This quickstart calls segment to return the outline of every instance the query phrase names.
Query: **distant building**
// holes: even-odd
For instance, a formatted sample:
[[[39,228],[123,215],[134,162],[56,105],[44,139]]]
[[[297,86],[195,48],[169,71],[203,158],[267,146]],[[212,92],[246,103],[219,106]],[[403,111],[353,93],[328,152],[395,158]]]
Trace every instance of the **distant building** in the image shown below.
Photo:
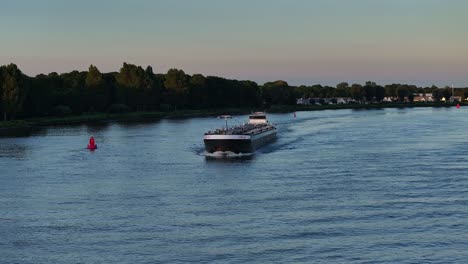
[[[390,97],[384,97],[382,100],[382,102],[389,103],[393,102],[392,98]]]
[[[297,99],[297,100],[296,104],[301,105],[310,105],[310,98],[301,98]]]
[[[413,98],[413,102],[426,102],[426,101],[425,97],[421,96],[416,96]]]
[[[353,98],[349,97],[335,97],[331,98],[300,98],[296,99],[296,104],[299,105],[311,105],[316,104],[314,105],[331,104],[345,104],[354,103],[356,102]]]
[[[461,96],[451,96],[450,98],[450,102],[461,102],[462,100]]]
[[[337,98],[337,104],[346,104],[349,102],[344,98]]]
[[[414,96],[427,97],[431,97],[434,95],[431,93],[413,93]]]
[[[337,102],[337,104],[347,104],[356,102],[353,98],[349,97],[338,97],[340,98],[336,98]]]
[[[413,97],[414,95],[413,102],[432,102],[434,101],[433,94],[431,93],[415,93],[414,92]]]

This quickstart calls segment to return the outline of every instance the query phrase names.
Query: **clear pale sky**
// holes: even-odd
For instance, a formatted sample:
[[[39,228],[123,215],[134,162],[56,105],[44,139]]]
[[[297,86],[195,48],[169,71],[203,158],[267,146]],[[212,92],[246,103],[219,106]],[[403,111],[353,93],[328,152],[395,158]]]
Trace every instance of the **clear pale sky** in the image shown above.
[[[447,85],[468,86],[468,1],[462,0],[177,0],[0,0],[0,64],[16,63],[28,76],[55,71],[60,73],[75,70],[86,70],[90,64],[95,64],[103,72],[118,71],[124,61],[143,66],[151,65],[155,72],[165,72],[170,68],[180,68],[190,74],[197,73],[240,79],[250,79],[260,83],[281,79],[293,84],[335,84],[341,81],[360,82],[371,80],[382,84],[400,82],[422,85]]]

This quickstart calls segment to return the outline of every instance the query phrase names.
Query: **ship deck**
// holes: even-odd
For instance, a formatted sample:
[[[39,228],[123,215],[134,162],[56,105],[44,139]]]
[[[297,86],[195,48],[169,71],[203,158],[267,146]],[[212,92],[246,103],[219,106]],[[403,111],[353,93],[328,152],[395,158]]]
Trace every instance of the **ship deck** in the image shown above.
[[[274,129],[275,127],[270,124],[243,124],[245,125],[235,126],[230,128],[226,130],[227,129],[216,129],[216,130],[205,133],[205,135],[253,135],[257,134]]]

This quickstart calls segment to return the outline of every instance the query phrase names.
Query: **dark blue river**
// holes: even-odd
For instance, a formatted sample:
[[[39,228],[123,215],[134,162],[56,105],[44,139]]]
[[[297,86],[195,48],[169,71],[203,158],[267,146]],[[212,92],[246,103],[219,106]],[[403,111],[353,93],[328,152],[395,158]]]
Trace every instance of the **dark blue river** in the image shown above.
[[[205,131],[223,126],[224,121],[214,118],[200,118],[132,124],[118,123],[97,126],[51,127],[34,133],[29,137],[0,138],[0,264],[83,263],[392,263],[465,263],[468,258],[468,107],[454,108],[391,109],[354,111],[349,110],[298,112],[296,119],[290,114],[270,115],[270,121],[278,126],[278,140],[256,152],[252,157],[239,159],[207,159],[203,154],[202,136]],[[93,134],[99,147],[94,153],[85,149],[88,139]],[[247,116],[237,116],[230,122],[234,124],[246,122]]]

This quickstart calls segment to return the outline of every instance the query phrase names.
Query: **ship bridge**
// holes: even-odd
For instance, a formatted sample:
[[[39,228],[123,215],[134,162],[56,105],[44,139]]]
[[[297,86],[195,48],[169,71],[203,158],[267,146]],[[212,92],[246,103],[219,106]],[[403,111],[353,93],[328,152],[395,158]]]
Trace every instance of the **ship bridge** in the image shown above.
[[[249,124],[266,124],[268,123],[265,112],[255,112],[249,116]]]

